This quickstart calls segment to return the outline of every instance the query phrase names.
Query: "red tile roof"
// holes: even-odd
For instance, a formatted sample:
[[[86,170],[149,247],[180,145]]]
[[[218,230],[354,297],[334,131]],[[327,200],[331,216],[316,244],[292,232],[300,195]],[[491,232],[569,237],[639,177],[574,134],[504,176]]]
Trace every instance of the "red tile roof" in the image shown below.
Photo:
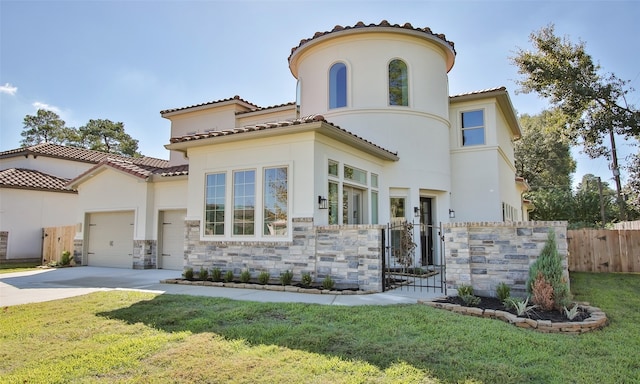
[[[451,47],[455,55],[455,50],[454,43],[447,40],[444,34],[434,34],[429,27],[421,28],[414,28],[409,22],[402,25],[396,24],[390,24],[387,20],[383,20],[378,24],[372,24],[366,25],[360,20],[356,25],[343,27],[344,26],[337,25],[330,31],[320,32],[316,32],[312,38],[301,40],[298,46],[292,48],[289,60],[295,51],[307,43],[313,40],[332,33],[335,33],[347,30],[352,30],[362,28],[372,28],[377,27],[401,29],[406,29],[421,32],[427,35],[436,37]]]
[[[66,182],[66,188],[71,187],[77,184],[78,181],[94,173],[99,169],[105,167],[109,167],[131,175],[138,178],[145,180],[154,175],[159,175],[162,177],[168,177],[184,175],[188,175],[189,168],[188,164],[169,167],[156,167],[148,165],[136,164],[130,161],[114,158],[107,158],[73,179]]]
[[[345,133],[363,143],[376,148],[397,157],[397,152],[393,152],[365,139],[329,122],[321,115],[312,115],[294,120],[290,120],[277,122],[252,125],[242,127],[223,130],[208,131],[203,133],[198,133],[177,137],[170,138],[170,143],[180,143],[218,137],[233,135],[238,135],[252,132],[276,129],[294,126],[302,126],[309,123],[322,122],[333,128]]]
[[[137,158],[133,157],[129,157],[81,148],[49,143],[42,143],[33,146],[21,148],[0,152],[0,158],[4,158],[29,155],[36,156],[42,156],[70,160],[89,163],[97,163],[107,158],[113,158],[131,162],[136,164],[159,167],[167,167],[170,163],[166,160],[145,156]]]
[[[275,109],[283,107],[288,107],[295,106],[297,102],[287,102],[289,103],[284,103],[282,104],[265,107],[259,107],[246,111],[240,111],[236,112],[236,115],[238,115],[250,113],[254,112],[267,110],[271,109]]]
[[[66,186],[68,179],[56,177],[36,170],[17,168],[13,168],[0,171],[0,188],[10,188],[58,192],[77,193],[76,191],[67,189]]]
[[[241,98],[241,97],[237,95],[231,98],[230,98],[207,102],[202,103],[183,107],[168,109],[160,111],[161,115],[184,110],[194,108],[205,106],[227,102],[236,100],[244,103],[255,108],[261,108],[256,105]]]
[[[460,94],[450,96],[450,99],[466,96],[475,95],[479,95],[486,94],[498,91],[501,91],[506,92],[506,87],[502,86],[500,87],[496,87],[482,90],[472,91]]]

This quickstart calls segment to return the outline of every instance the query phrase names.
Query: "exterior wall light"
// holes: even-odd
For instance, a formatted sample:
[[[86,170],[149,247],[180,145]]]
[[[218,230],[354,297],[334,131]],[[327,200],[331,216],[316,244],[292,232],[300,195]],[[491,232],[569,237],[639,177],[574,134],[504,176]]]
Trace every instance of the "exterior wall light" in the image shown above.
[[[328,202],[326,197],[318,196],[318,203],[319,209],[328,209]]]
[[[449,209],[449,218],[455,218],[455,211],[453,209]]]
[[[420,217],[420,208],[418,207],[414,207],[414,217]]]

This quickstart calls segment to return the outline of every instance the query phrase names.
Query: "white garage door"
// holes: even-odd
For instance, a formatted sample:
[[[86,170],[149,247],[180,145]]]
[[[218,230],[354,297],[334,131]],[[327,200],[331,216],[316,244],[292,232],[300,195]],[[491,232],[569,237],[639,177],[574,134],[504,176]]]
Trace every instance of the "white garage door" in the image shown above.
[[[128,268],[133,268],[133,244],[134,222],[134,214],[132,210],[127,212],[117,212],[93,213],[89,215],[88,258],[88,265],[93,266]]]
[[[185,236],[184,232],[185,228],[184,223],[186,215],[186,210],[172,210],[161,212],[161,246],[160,253],[159,268],[174,270],[183,270],[184,266],[184,250]]]

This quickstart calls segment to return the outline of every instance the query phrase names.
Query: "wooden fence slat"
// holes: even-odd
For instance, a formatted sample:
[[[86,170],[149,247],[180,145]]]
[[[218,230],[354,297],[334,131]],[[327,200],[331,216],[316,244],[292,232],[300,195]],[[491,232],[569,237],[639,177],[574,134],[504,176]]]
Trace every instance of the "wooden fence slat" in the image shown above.
[[[574,271],[597,272],[640,272],[640,230],[616,230],[580,229],[567,231],[567,235],[569,254],[569,270]]]

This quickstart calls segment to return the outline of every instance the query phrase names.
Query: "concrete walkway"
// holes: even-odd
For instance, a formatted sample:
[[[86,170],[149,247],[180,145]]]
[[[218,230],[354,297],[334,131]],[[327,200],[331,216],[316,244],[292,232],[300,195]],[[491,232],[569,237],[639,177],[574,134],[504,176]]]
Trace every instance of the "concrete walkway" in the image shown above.
[[[101,291],[114,290],[139,290],[162,294],[180,294],[200,296],[221,297],[237,300],[265,302],[290,302],[353,306],[360,305],[414,304],[419,300],[425,300],[443,296],[443,293],[410,288],[398,289],[382,293],[359,295],[342,295],[301,293],[247,289],[169,284],[160,284],[161,280],[181,277],[179,271],[163,270],[140,270],[92,267],[83,266],[70,268],[50,269],[4,274],[0,274],[0,307],[55,300]]]

